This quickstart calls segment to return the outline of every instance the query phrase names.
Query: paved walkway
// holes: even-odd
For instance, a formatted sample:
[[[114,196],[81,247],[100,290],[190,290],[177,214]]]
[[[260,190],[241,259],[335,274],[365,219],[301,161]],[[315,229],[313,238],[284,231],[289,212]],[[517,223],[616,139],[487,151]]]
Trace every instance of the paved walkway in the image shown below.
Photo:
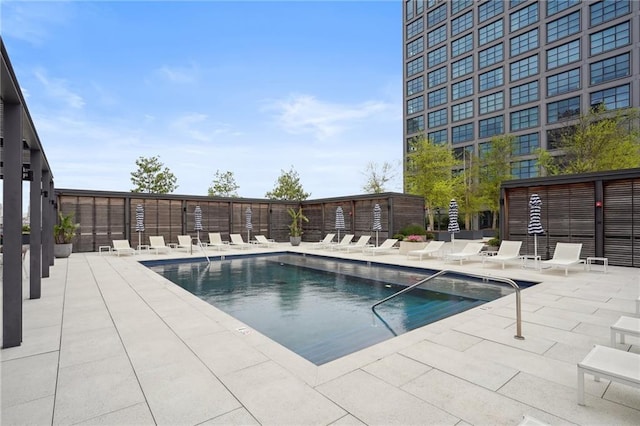
[[[95,424],[114,425],[195,425],[199,424],[356,425],[367,424],[436,425],[517,425],[526,414],[549,424],[640,425],[640,389],[586,378],[586,406],[576,405],[576,364],[595,344],[610,345],[609,327],[623,314],[633,314],[640,290],[639,269],[611,267],[607,273],[575,267],[566,278],[563,270],[537,271],[513,266],[486,265],[474,260],[461,266],[434,260],[409,260],[397,254],[366,256],[377,261],[541,281],[539,285],[522,291],[524,340],[515,340],[515,296],[497,300],[318,367],[255,332],[239,331],[243,324],[141,266],[137,260],[169,258],[168,254],[120,257],[93,253],[72,255],[69,259],[57,259],[49,278],[43,280],[42,299],[24,301],[24,343],[19,347],[2,350],[1,425]],[[626,345],[617,344],[618,349],[640,353],[640,340],[627,337]],[[362,259],[364,255],[351,253],[341,256]],[[302,247],[295,250],[319,252]]]

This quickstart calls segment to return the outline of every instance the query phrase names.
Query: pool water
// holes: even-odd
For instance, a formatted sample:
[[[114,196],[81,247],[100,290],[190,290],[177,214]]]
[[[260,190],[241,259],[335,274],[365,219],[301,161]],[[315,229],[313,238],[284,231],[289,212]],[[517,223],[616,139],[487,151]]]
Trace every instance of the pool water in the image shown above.
[[[211,262],[165,263],[149,267],[173,282],[317,365],[323,364],[372,345],[511,293],[512,289],[498,285],[482,285],[475,281],[455,278],[438,278],[428,283],[428,288],[419,287],[377,307],[375,314],[371,309],[372,304],[430,275],[433,271],[392,267],[294,254],[248,256]]]

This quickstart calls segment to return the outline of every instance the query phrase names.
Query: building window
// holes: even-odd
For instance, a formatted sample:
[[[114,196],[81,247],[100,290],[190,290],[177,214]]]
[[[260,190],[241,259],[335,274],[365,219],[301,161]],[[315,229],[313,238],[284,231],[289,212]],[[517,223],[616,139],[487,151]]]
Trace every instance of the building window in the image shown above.
[[[427,13],[427,26],[428,28],[432,27],[446,19],[447,13],[446,5],[444,4],[437,8]]]
[[[454,36],[463,32],[473,27],[473,11],[470,11],[459,17],[451,20],[451,35]]]
[[[600,105],[604,105],[607,110],[611,110],[628,107],[630,106],[630,84],[620,86],[607,89],[591,93],[590,98],[590,106]]]
[[[510,14],[510,32],[514,32],[538,21],[538,4],[537,2],[530,5]]]
[[[423,111],[424,109],[424,99],[423,95],[418,97],[414,98],[407,101],[407,114],[412,114]]]
[[[515,7],[524,2],[528,0],[509,0],[509,7],[510,9]]]
[[[628,45],[630,42],[630,26],[629,22],[625,22],[590,35],[590,54],[594,55],[608,51],[619,47]]]
[[[408,119],[407,120],[407,133],[409,134],[416,133],[420,132],[424,130],[424,117],[425,116],[422,115]]]
[[[453,79],[473,72],[473,56],[469,56],[465,58],[452,63],[452,77]]]
[[[447,124],[447,108],[428,113],[428,127],[431,128],[436,127]]]
[[[504,84],[504,77],[503,68],[501,67],[496,69],[495,69],[479,75],[479,90],[481,91],[488,90],[495,87],[500,86]]]
[[[469,123],[463,125],[452,127],[452,143],[455,144],[468,141],[473,139],[474,133],[473,123]]]
[[[447,70],[446,66],[428,73],[427,76],[428,84],[428,88],[434,87],[447,81]]]
[[[466,102],[452,106],[452,122],[457,122],[469,118],[473,117],[473,101],[470,100]]]
[[[538,106],[510,113],[510,127],[511,131],[517,131],[523,129],[539,126],[539,108]]]
[[[409,58],[423,52],[424,45],[423,41],[424,41],[423,37],[421,37],[411,42],[407,45],[407,57]]]
[[[539,45],[538,29],[535,29],[510,39],[510,54],[512,57],[526,52],[537,48]]]
[[[415,0],[407,0],[406,3],[406,19],[409,20],[413,18],[414,16],[414,10]]]
[[[486,49],[479,52],[479,68],[481,69],[492,65],[499,62],[503,61],[504,57],[503,52],[503,42],[496,45]]]
[[[553,123],[574,118],[580,115],[580,96],[575,97],[547,104],[547,123]]]
[[[447,59],[447,49],[446,45],[432,51],[427,54],[428,62],[428,67],[430,68],[441,63],[445,62]]]
[[[422,72],[424,69],[424,64],[423,57],[420,57],[407,63],[407,77],[409,77],[418,73]]]
[[[539,70],[538,63],[538,55],[534,55],[510,64],[510,77],[511,81],[515,81],[531,76],[538,74]]]
[[[448,130],[444,129],[443,130],[439,130],[434,132],[429,132],[427,135],[428,139],[433,143],[439,145],[446,144],[447,142],[447,131]]]
[[[590,83],[593,85],[598,84],[617,79],[618,78],[629,76],[631,72],[630,61],[630,54],[627,53],[613,57],[604,60],[590,64]]]
[[[423,32],[424,27],[423,18],[419,18],[419,19],[407,25],[406,30],[406,35],[407,39],[409,39]]]
[[[441,105],[447,102],[447,87],[442,88],[432,92],[428,93],[428,108],[433,108],[437,106]]]
[[[471,78],[452,84],[451,88],[452,94],[452,100],[456,100],[468,96],[473,95],[473,78]]]
[[[521,161],[516,161],[511,163],[511,173],[514,178],[519,179],[537,177],[538,173],[537,160],[523,160]]]
[[[547,5],[546,10],[546,15],[551,16],[569,8],[580,3],[580,0],[547,0],[546,5]]]
[[[481,46],[499,38],[503,37],[503,19],[500,19],[483,27],[479,28],[479,46]]]
[[[430,48],[446,40],[447,36],[446,25],[444,25],[432,31],[427,34],[427,38],[428,48]]]
[[[473,4],[473,0],[452,0],[451,3],[451,15],[454,15],[460,11],[472,5]]]
[[[467,52],[473,50],[473,33],[469,33],[469,34],[465,36],[453,41],[451,47],[451,52],[452,58],[458,56]]]
[[[605,0],[589,5],[590,15],[590,23],[592,27],[600,24],[630,13],[630,1],[626,0]]]
[[[569,92],[580,88],[580,68],[574,69],[547,77],[547,95],[549,97]]]
[[[490,0],[483,3],[478,7],[478,22],[481,23],[491,18],[500,14],[504,11],[504,7],[503,0]]]
[[[539,100],[539,85],[537,80],[522,85],[516,86],[510,89],[510,98],[511,106],[515,106]]]
[[[425,0],[417,0],[416,9],[416,13],[419,14],[423,13]]]
[[[550,70],[572,62],[580,61],[580,38],[575,40],[548,50],[547,51],[547,69]]]
[[[407,95],[409,96],[423,91],[424,89],[424,78],[421,76],[415,79],[414,79],[407,82]]]
[[[528,134],[516,136],[515,140],[512,146],[512,150],[511,154],[514,156],[517,156],[533,154],[539,147],[539,133],[532,133]]]
[[[505,133],[504,132],[504,120],[503,116],[494,117],[485,119],[479,121],[479,138],[486,138]]]
[[[503,109],[504,105],[504,96],[503,92],[497,92],[479,98],[479,114],[485,114],[497,111]]]
[[[560,39],[579,32],[580,30],[580,10],[555,20],[547,24],[547,43],[550,43]]]

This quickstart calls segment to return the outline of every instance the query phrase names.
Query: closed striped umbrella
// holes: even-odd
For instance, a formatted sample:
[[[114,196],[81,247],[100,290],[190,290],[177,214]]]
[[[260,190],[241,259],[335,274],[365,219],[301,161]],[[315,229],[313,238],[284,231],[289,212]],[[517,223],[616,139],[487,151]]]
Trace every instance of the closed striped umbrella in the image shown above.
[[[247,242],[251,241],[250,240],[250,232],[253,228],[252,223],[252,211],[250,207],[247,207],[246,211],[245,212],[245,227],[247,230]]]
[[[374,206],[373,211],[373,224],[372,228],[376,233],[376,248],[378,245],[378,232],[382,230],[381,217],[381,209],[380,205],[376,203]]]
[[[530,218],[528,226],[528,234],[534,236],[534,261],[537,261],[537,235],[544,234],[544,230],[541,223],[541,209],[542,201],[538,194],[536,192],[530,196],[529,204],[530,210]]]
[[[144,208],[141,203],[136,206],[136,227],[135,229],[137,233],[138,231],[139,237],[139,242],[138,246],[142,245],[141,244],[141,233],[145,231],[144,224]]]
[[[460,231],[458,220],[458,205],[455,199],[451,199],[449,206],[449,217],[448,232],[451,233],[451,238],[452,246],[454,243],[454,234]]]
[[[200,207],[201,206],[196,206],[194,210],[194,229],[197,233],[197,238],[199,243],[199,231],[203,231],[202,220],[202,211]]]
[[[340,231],[341,229],[345,229],[345,223],[343,210],[341,206],[338,206],[336,210],[336,215],[335,228],[338,232],[338,243],[340,240]]]

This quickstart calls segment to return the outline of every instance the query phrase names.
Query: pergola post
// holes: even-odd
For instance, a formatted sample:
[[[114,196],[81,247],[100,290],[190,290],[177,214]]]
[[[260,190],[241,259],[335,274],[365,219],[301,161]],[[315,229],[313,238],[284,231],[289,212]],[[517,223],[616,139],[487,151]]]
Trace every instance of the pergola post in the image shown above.
[[[39,299],[41,296],[41,256],[42,248],[41,243],[42,227],[42,152],[36,149],[31,149],[30,154],[32,175],[32,179],[30,185],[30,250],[29,263],[30,299]]]
[[[53,224],[52,215],[52,201],[54,196],[52,183],[51,182],[51,174],[49,170],[44,170],[42,176],[42,186],[43,190],[42,205],[42,227],[41,240],[42,244],[41,265],[42,277],[49,277],[50,275],[49,268],[52,264],[53,257],[50,248],[53,244],[52,229]]]

